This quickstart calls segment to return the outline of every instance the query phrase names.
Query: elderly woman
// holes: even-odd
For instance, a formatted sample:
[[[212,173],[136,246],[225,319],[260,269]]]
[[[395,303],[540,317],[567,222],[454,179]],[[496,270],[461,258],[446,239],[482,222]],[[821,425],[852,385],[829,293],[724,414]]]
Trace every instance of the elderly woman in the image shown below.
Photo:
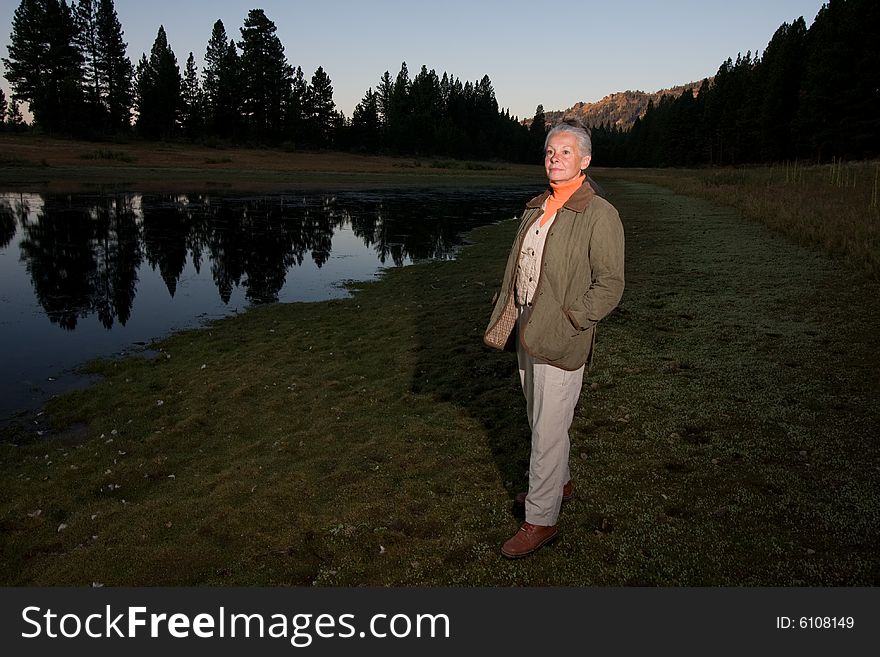
[[[589,132],[577,122],[565,122],[548,131],[545,143],[544,163],[550,189],[527,203],[505,270],[504,277],[484,339],[487,345],[501,350],[515,340],[519,371],[531,432],[531,446],[528,492],[517,495],[517,502],[525,505],[525,521],[515,535],[503,544],[500,552],[509,559],[528,556],[558,536],[557,521],[562,503],[574,495],[569,469],[570,440],[568,433],[580,395],[584,373],[592,359],[597,323],[612,311],[620,301],[624,287],[624,233],[618,214],[611,204],[595,194],[584,173],[591,161],[591,142]]]

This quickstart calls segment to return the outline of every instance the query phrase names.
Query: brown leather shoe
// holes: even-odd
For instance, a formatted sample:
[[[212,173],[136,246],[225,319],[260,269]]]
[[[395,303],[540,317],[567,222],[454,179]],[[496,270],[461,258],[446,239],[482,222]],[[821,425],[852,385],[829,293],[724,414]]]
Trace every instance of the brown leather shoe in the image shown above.
[[[563,486],[563,495],[562,499],[563,503],[573,500],[573,486],[570,480]],[[528,492],[520,492],[515,496],[514,503],[518,506],[524,506]]]
[[[558,535],[557,525],[549,526],[534,525],[526,521],[513,537],[502,545],[501,551],[504,556],[511,559],[524,557],[533,553],[546,544],[555,539]]]

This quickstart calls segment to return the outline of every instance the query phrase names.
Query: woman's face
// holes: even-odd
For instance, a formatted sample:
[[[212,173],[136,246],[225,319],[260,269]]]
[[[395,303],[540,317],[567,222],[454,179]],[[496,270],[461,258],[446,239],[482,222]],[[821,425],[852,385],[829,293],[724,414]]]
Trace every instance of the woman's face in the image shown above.
[[[590,155],[580,156],[577,137],[569,132],[558,132],[553,134],[547,144],[547,148],[545,152],[545,171],[550,182],[559,183],[568,182],[580,175],[581,171],[588,167],[591,159]]]

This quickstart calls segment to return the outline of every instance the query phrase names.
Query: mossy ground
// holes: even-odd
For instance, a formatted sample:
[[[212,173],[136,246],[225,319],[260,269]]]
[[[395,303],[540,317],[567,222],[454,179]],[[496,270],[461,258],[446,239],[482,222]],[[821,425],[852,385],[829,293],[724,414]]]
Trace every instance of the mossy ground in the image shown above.
[[[875,343],[880,321],[877,284],[834,258],[798,245],[727,208],[639,182],[600,178],[621,214],[627,232],[627,289],[620,307],[599,326],[597,360],[585,383],[571,435],[576,498],[561,512],[561,539],[526,560],[503,560],[498,547],[518,526],[511,499],[526,483],[528,434],[513,356],[484,348],[481,338],[515,225],[509,221],[475,230],[459,259],[391,270],[378,282],[359,284],[352,298],[319,303],[270,305],[162,340],[158,357],[105,361],[91,365],[104,378],[98,386],[58,398],[47,409],[55,436],[47,440],[8,430],[0,454],[2,484],[0,570],[6,585],[436,585],[495,586],[518,585],[875,585],[879,582],[880,476],[876,437],[880,410]]]

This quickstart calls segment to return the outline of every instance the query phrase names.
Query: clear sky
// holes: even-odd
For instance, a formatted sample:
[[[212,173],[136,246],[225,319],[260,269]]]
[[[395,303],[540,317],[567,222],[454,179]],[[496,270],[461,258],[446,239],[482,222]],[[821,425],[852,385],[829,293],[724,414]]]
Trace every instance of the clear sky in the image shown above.
[[[215,20],[222,19],[228,36],[240,40],[240,29],[249,9],[260,7],[275,24],[289,63],[302,68],[308,80],[320,65],[332,79],[336,106],[349,117],[369,86],[375,88],[385,70],[395,76],[404,60],[412,78],[423,64],[441,75],[444,70],[467,82],[490,76],[499,105],[520,118],[531,117],[539,103],[547,110],[563,110],[580,101],[593,102],[613,92],[629,90],[654,91],[712,76],[723,61],[740,53],[762,51],[778,27],[803,15],[808,27],[823,3],[818,0],[603,0],[580,0],[556,5],[535,0],[443,0],[436,2],[397,0],[116,0],[115,4],[133,64],[149,51],[161,23],[182,69],[191,50],[201,71],[205,49]],[[6,57],[12,18],[20,0],[0,0],[0,56]],[[8,95],[8,83],[0,83]]]

